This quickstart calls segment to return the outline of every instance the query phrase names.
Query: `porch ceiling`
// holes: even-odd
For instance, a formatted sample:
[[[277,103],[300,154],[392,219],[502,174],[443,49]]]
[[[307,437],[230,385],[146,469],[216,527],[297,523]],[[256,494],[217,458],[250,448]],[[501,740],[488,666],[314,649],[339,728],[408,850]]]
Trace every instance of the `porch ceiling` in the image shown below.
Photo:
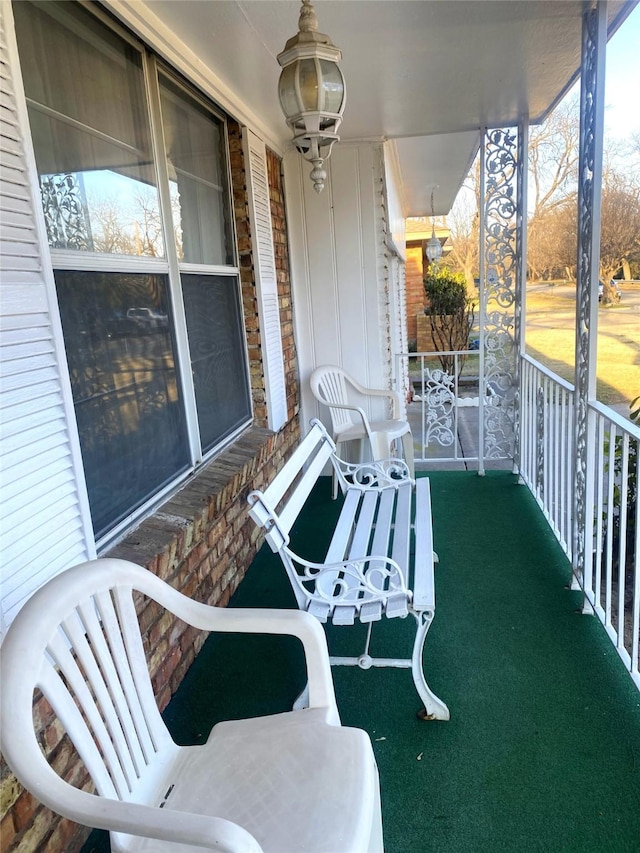
[[[539,121],[576,78],[580,62],[582,0],[367,0],[315,0],[320,31],[327,33],[343,52],[342,68],[347,84],[347,102],[341,132],[342,140],[396,140],[403,181],[406,216],[430,213],[431,184],[439,184],[434,197],[436,215],[447,214],[477,148],[480,126],[509,126],[528,113],[532,122]],[[132,4],[116,0],[106,4],[116,9],[131,5],[157,19],[178,39],[257,117],[273,141],[284,148],[290,139],[277,99],[278,65],[276,59],[287,38],[296,32],[300,0],[153,0]],[[608,0],[610,35],[634,5],[626,0]]]

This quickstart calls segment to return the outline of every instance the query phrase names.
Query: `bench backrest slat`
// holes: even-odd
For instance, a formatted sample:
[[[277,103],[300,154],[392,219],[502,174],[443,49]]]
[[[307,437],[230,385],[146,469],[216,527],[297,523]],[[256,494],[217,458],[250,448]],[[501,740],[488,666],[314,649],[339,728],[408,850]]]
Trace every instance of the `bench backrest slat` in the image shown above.
[[[280,520],[284,530],[289,532],[317,481],[333,452],[328,444],[323,444],[307,468],[302,474],[293,492],[284,505],[280,512]]]
[[[264,498],[264,507],[270,507],[267,514],[258,505],[249,512],[255,522],[267,529],[266,539],[274,550],[279,550],[284,543],[281,534],[288,535],[294,523],[323,469],[332,456],[335,445],[321,425],[315,423],[301,443],[270,484],[263,492],[256,490],[249,497],[251,506]],[[277,529],[270,535],[267,515],[276,521]],[[286,496],[293,485],[291,494]]]

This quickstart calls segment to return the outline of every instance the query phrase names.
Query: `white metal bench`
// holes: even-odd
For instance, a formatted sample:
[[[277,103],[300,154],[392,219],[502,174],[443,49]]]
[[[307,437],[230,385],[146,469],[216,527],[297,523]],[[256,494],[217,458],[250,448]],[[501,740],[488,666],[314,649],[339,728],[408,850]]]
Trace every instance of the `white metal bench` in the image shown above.
[[[147,570],[122,560],[104,559],[81,564],[55,577],[32,596],[10,627],[1,649],[0,735],[3,755],[23,785],[40,801],[70,820],[111,831],[111,851],[123,853],[194,853],[195,849],[234,853],[383,853],[378,775],[371,743],[365,731],[340,726],[324,634],[315,619],[294,610],[215,608],[185,597]],[[214,726],[205,744],[180,746],[173,741],[155,703],[137,617],[135,595],[145,595],[196,628],[207,631],[293,635],[301,640],[305,653],[310,691],[309,708],[264,717],[221,722]],[[44,694],[92,778],[98,795],[74,787],[58,775],[43,754],[34,727],[32,705],[36,688]]]
[[[323,621],[332,620],[334,625],[353,625],[356,620],[369,624],[364,653],[357,657],[330,657],[332,665],[357,665],[364,669],[374,666],[411,668],[416,689],[425,706],[420,716],[430,719],[449,719],[449,708],[430,689],[424,676],[422,659],[425,639],[435,613],[434,559],[429,482],[427,478],[411,480],[406,464],[400,459],[352,465],[336,457],[334,442],[321,423],[314,419],[309,432],[265,491],[256,490],[249,494],[250,516],[265,532],[267,542],[283,561],[299,607]],[[311,562],[291,551],[289,534],[310,493],[329,461],[332,465],[344,495],[344,502],[322,563]],[[411,659],[372,658],[369,652],[372,623],[383,618],[406,617],[410,613],[416,620],[416,634]]]

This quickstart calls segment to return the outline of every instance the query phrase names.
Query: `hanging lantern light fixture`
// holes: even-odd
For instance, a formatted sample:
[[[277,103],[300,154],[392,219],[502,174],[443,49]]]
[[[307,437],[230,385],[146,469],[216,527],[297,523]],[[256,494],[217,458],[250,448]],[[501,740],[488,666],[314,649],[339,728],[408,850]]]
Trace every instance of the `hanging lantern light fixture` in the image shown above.
[[[323,164],[330,155],[332,146],[339,138],[337,131],[341,123],[346,95],[344,80],[338,64],[341,58],[341,53],[328,36],[318,32],[318,22],[311,0],[302,0],[298,26],[300,31],[287,41],[284,49],[277,59],[282,68],[278,86],[279,100],[287,122],[293,133],[293,143],[302,156],[314,165],[310,175],[317,193],[322,191],[327,176]]]
[[[435,234],[434,198],[434,192],[432,188],[431,195],[431,207],[432,229],[432,235],[427,242],[426,247],[426,254],[430,264],[437,265],[442,256],[442,246],[440,241]]]

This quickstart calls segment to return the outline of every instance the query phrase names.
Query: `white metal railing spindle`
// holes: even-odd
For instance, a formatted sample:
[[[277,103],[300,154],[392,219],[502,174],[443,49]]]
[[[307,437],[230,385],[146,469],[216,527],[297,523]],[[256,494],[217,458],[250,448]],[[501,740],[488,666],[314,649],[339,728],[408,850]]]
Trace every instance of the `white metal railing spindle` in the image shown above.
[[[619,521],[618,568],[618,647],[625,649],[625,629],[626,609],[625,605],[626,585],[626,546],[627,524],[628,489],[629,435],[625,432],[621,439],[622,456],[621,461]]]
[[[636,496],[635,519],[636,541],[634,560],[633,589],[632,624],[631,641],[631,674],[640,690],[639,654],[640,652],[640,547],[638,547],[638,531],[640,531],[640,493],[636,484]],[[638,463],[638,454],[640,451],[640,447],[636,446],[636,466]]]
[[[559,456],[560,460],[559,472],[560,492],[560,518],[561,522],[560,531],[560,542],[566,541],[567,531],[566,517],[567,513],[567,479],[565,475],[565,463],[568,453],[568,449],[566,440],[567,420],[567,392],[563,389],[561,393],[561,406],[560,429],[559,442],[560,452]]]
[[[594,581],[595,591],[594,595],[596,606],[602,608],[602,561],[601,557],[604,545],[602,520],[604,516],[604,473],[605,469],[604,448],[605,436],[603,426],[603,419],[599,417],[596,444],[596,467],[595,510],[596,535],[595,540],[595,577]]]
[[[615,441],[615,425],[612,425],[609,432],[607,457],[605,465],[607,485],[606,512],[606,588],[605,611],[605,626],[612,628],[613,569],[613,524],[614,516],[613,512],[615,483],[615,455],[614,451]]]

